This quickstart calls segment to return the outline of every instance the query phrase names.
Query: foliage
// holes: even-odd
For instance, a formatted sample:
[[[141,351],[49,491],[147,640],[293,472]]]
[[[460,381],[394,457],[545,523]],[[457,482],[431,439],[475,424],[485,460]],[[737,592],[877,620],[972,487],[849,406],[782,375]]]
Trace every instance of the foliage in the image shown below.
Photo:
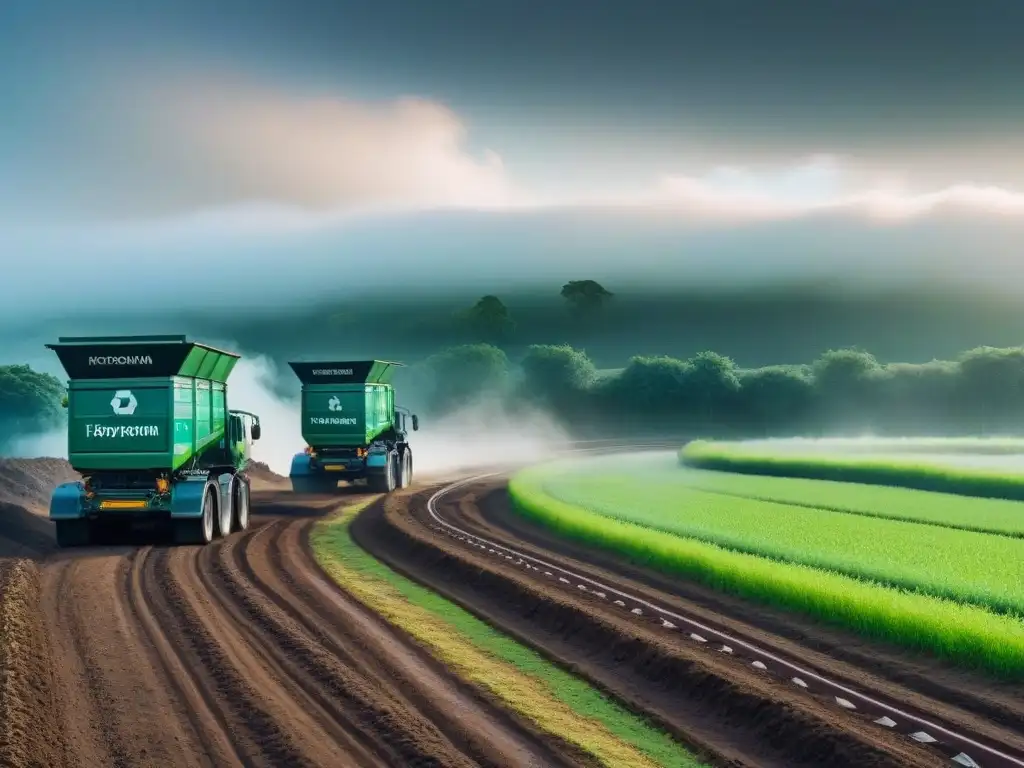
[[[876,434],[955,435],[1012,434],[1024,431],[1024,348],[980,348],[964,353],[957,360],[882,364],[869,353],[856,349],[833,349],[807,364],[741,369],[730,358],[705,350],[685,360],[664,356],[635,356],[623,369],[601,376],[585,351],[566,345],[531,345],[517,354],[523,378],[517,395],[551,405],[567,426],[596,433],[639,429],[718,438],[872,433]]]
[[[586,354],[566,345],[531,345],[520,364],[524,377],[522,392],[527,399],[534,399],[556,407],[565,406],[581,392],[588,390],[597,379],[597,370]]]
[[[20,435],[38,434],[60,425],[65,417],[60,403],[65,394],[65,388],[57,378],[49,374],[36,371],[27,365],[0,366],[0,447],[9,440]]]
[[[806,555],[800,563],[737,550],[705,538],[663,529],[688,508],[664,497],[665,487],[650,488],[633,472],[592,471],[575,489],[587,498],[562,499],[566,468],[549,465],[523,471],[513,478],[508,489],[517,510],[558,533],[623,556],[645,566],[694,580],[742,597],[796,611],[865,635],[937,655],[963,666],[979,668],[1012,678],[1024,678],[1024,621],[1015,616],[996,613],[980,604],[970,604],[838,572]],[[793,506],[753,501],[743,524],[761,517],[761,525],[747,531],[749,549],[772,542],[772,531],[806,510]],[[804,538],[791,541],[789,553],[800,553],[801,546],[817,546],[819,557],[823,547],[842,556],[842,541],[828,542],[829,527],[801,528]],[[915,579],[928,585],[927,577],[957,572],[957,568],[942,569],[937,556],[930,568],[916,561]],[[909,570],[900,575],[899,544],[908,545],[906,537],[888,552],[872,551],[873,557],[890,557],[889,568],[907,583]],[[728,503],[730,515],[711,515],[705,506],[696,512],[713,525],[728,526],[735,500],[719,496]],[[937,528],[947,536],[974,537],[1021,544],[1020,540]],[[835,518],[863,520],[874,524],[927,528],[833,512]],[[777,557],[787,544],[780,529],[770,553]],[[612,509],[608,485],[616,483],[622,488]],[[988,597],[979,581],[974,597]],[[622,501],[628,499],[630,513],[622,514]],[[973,562],[984,567],[984,553]],[[677,478],[674,485],[691,494]],[[771,517],[772,526],[765,526],[762,519]],[[925,548],[917,558],[930,556]],[[959,549],[953,553],[959,566]]]
[[[460,321],[474,334],[479,338],[489,341],[501,341],[506,339],[515,328],[515,324],[508,309],[498,297],[493,295],[485,295],[470,308],[459,314]]]
[[[560,294],[570,305],[575,311],[585,313],[600,310],[614,295],[598,282],[589,279],[569,281],[562,288]]]
[[[428,406],[438,411],[450,410],[489,393],[504,394],[508,386],[510,363],[505,353],[500,349],[488,344],[473,344],[448,348],[428,358],[423,365],[428,374]]]

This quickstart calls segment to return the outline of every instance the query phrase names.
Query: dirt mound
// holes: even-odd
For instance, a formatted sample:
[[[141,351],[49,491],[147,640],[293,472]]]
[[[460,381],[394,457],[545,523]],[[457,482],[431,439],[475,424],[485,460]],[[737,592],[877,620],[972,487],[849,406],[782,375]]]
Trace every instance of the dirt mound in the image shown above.
[[[50,497],[54,488],[61,483],[76,480],[80,477],[65,460],[53,458],[33,458],[29,459],[0,459],[0,558],[13,557],[33,557],[46,552],[54,546],[53,526],[45,517],[48,511]]]
[[[279,475],[272,471],[265,462],[251,461],[248,467],[248,474],[252,481],[254,490],[273,489],[283,486],[287,481],[286,477]]]
[[[39,514],[45,514],[49,505],[49,500],[53,490],[59,484],[80,479],[80,475],[72,469],[66,460],[54,458],[34,458],[30,459],[0,459],[0,504],[4,503],[23,507]]]

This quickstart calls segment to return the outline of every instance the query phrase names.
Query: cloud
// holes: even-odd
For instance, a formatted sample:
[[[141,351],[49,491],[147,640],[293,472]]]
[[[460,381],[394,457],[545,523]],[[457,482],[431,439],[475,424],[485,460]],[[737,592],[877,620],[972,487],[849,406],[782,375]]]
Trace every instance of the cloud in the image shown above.
[[[858,214],[876,220],[901,220],[933,213],[940,208],[953,208],[968,212],[1017,216],[1024,215],[1024,193],[1000,187],[959,182],[936,190],[913,190],[900,176],[876,174],[854,170],[853,166],[833,156],[821,155],[777,169],[759,173],[743,167],[719,166],[702,176],[666,176],[657,191],[643,201],[634,201],[634,205],[652,204],[732,219],[781,219],[833,212]]]
[[[610,173],[602,182],[569,193],[551,191],[580,170],[572,159],[552,160],[543,178],[518,179],[494,150],[469,151],[469,124],[451,108],[427,98],[409,97],[385,101],[364,101],[311,93],[221,75],[200,80],[194,77],[163,81],[129,80],[104,93],[105,109],[84,113],[75,125],[76,139],[54,147],[50,166],[27,176],[46,179],[45,193],[64,198],[91,215],[91,230],[103,236],[138,233],[144,237],[228,233],[258,234],[332,228],[349,220],[444,209],[514,213],[550,209],[652,211],[681,219],[723,223],[791,219],[835,212],[877,221],[899,221],[953,209],[974,215],[1021,216],[1024,212],[1024,191],[957,179],[928,189],[913,185],[901,169],[869,168],[865,159],[825,153],[779,160],[774,166],[723,164],[652,175],[647,185],[625,184]],[[41,223],[46,230],[71,220],[55,216]],[[601,176],[588,168],[587,179]]]
[[[525,194],[510,181],[500,156],[487,149],[474,156],[465,146],[468,128],[456,112],[432,100],[412,97],[376,102],[295,93],[286,89],[220,77],[200,81],[179,79],[159,85],[142,81],[122,83],[109,92],[109,110],[83,116],[73,151],[64,147],[66,166],[52,171],[70,182],[73,206],[86,209],[98,220],[139,222],[175,219],[202,226],[216,220],[234,227],[270,216],[282,227],[294,226],[310,215],[335,219],[340,215],[440,208],[484,209],[507,208],[526,203]]]

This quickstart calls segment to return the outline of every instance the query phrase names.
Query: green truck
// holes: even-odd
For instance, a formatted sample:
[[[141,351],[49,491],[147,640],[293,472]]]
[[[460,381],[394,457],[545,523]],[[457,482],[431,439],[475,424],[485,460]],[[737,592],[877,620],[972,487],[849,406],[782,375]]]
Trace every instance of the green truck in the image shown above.
[[[395,392],[391,380],[400,363],[380,360],[331,362],[294,362],[288,363],[301,382],[301,433],[307,449],[293,457],[290,474],[293,491],[299,493],[324,493],[336,488],[339,480],[364,480],[372,491],[385,493],[408,486],[412,481],[413,462],[407,429],[410,421],[413,432],[419,428],[418,417],[395,405]]]
[[[83,479],[58,486],[51,497],[49,516],[55,523],[57,543],[63,548],[97,542],[111,525],[159,524],[169,526],[176,543],[206,544],[216,537],[249,527],[250,483],[247,472],[253,441],[260,439],[260,424],[257,415],[228,408],[228,378],[241,356],[172,335],[60,337],[58,343],[45,345],[56,353],[68,377],[68,461]]]

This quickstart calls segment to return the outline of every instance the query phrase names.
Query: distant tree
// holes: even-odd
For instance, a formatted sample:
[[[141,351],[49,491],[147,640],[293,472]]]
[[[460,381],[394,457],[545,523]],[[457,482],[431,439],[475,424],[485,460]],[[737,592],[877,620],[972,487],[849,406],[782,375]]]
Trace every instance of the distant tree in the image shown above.
[[[1007,427],[1019,427],[1024,413],[1024,348],[995,348],[986,346],[973,349],[962,354],[959,360],[960,378],[960,392],[958,397],[962,410],[971,417],[976,427],[985,432],[1000,431]]]
[[[707,423],[713,422],[721,415],[735,409],[734,399],[741,387],[734,360],[712,351],[705,351],[699,353],[689,360],[683,382],[685,397],[691,402],[703,421]]]
[[[578,396],[594,383],[597,378],[597,369],[584,352],[567,345],[531,345],[520,364],[524,374],[523,385],[524,394],[531,399],[543,400],[551,404],[560,405],[565,404],[569,398]]]
[[[794,431],[805,425],[811,413],[814,395],[814,383],[808,366],[780,366],[765,367],[743,372],[740,378],[740,398],[745,418],[749,421],[751,427],[768,434],[781,431]]]
[[[459,315],[461,321],[478,337],[488,341],[500,341],[506,339],[515,328],[515,324],[508,309],[498,297],[493,295],[485,295],[475,305]]]
[[[430,405],[438,411],[449,411],[484,395],[492,394],[505,395],[510,369],[510,363],[504,351],[490,344],[473,344],[450,347],[426,359],[423,364],[430,377]]]
[[[0,448],[13,437],[45,432],[61,424],[64,418],[62,405],[65,389],[60,380],[49,374],[36,371],[27,365],[0,366]]]
[[[560,294],[576,311],[583,313],[593,312],[601,309],[614,295],[599,283],[593,280],[580,280],[578,281],[570,281],[562,287]]]

